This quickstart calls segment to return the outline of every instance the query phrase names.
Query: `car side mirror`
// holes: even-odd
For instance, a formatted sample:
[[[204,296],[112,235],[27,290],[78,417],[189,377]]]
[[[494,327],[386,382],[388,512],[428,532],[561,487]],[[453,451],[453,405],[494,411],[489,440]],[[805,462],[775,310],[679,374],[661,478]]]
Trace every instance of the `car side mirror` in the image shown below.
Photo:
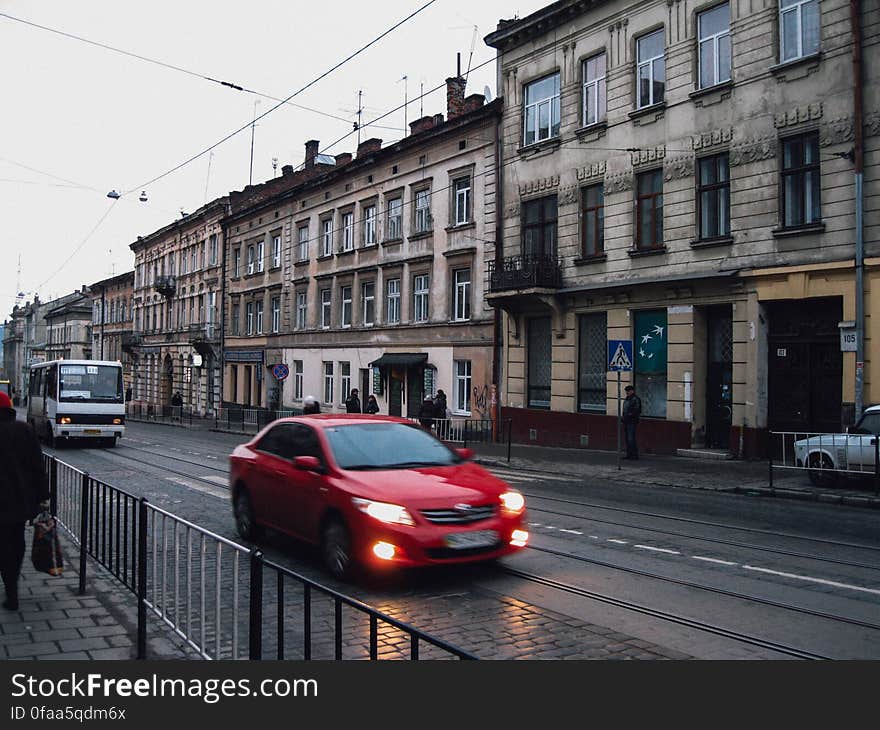
[[[456,448],[455,450],[459,457],[466,461],[473,459],[474,455],[474,451],[469,448]]]
[[[294,465],[297,469],[319,473],[323,473],[324,469],[319,459],[314,456],[296,456],[293,461]]]

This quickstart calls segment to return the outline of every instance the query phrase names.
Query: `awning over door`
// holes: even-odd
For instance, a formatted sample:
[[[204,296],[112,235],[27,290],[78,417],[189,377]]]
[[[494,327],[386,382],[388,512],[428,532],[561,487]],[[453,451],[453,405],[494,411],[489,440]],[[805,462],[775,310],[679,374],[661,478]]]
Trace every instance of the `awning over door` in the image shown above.
[[[426,353],[385,353],[378,359],[370,363],[371,366],[386,366],[411,367],[421,365],[427,362],[428,356]]]

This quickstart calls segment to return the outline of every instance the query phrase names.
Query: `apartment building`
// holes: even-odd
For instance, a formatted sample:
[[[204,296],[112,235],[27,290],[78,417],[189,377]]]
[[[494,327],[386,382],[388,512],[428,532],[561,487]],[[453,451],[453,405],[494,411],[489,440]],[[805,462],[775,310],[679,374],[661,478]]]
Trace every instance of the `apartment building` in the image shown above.
[[[122,362],[125,387],[126,391],[133,387],[132,359],[133,309],[134,270],[93,283],[89,288],[92,304],[92,359],[101,360],[114,360]]]
[[[298,407],[309,394],[320,400],[324,411],[340,411],[352,388],[358,388],[362,402],[375,393],[383,414],[415,415],[424,396],[444,389],[450,409],[458,415],[488,415],[486,404],[491,374],[493,311],[484,303],[485,239],[494,235],[495,141],[499,107],[478,94],[466,95],[464,78],[447,79],[447,113],[424,117],[410,124],[410,135],[384,148],[380,139],[362,140],[355,155],[321,156],[317,140],[306,143],[305,170],[327,167],[300,184],[251,206],[237,206],[226,222],[229,284],[225,319],[226,345],[225,399],[234,403],[267,407]],[[272,375],[274,364],[286,364],[290,376],[280,381]]]
[[[864,362],[841,350],[840,332],[856,320],[857,234],[864,233],[865,312],[877,309],[869,294],[880,282],[877,162],[880,109],[876,74],[854,71],[854,45],[860,44],[865,70],[877,64],[880,9],[864,2],[856,17],[845,0],[789,0],[748,2],[606,1],[561,0],[521,19],[503,20],[485,42],[498,50],[498,87],[504,101],[499,189],[503,190],[503,237],[491,265],[488,300],[503,313],[501,413],[514,419],[515,440],[613,449],[616,439],[617,385],[607,370],[607,341],[634,340],[634,382],[645,409],[639,437],[649,451],[673,453],[679,448],[706,446],[752,455],[764,448],[768,430],[838,431],[854,418],[856,376],[863,375],[865,404],[880,399],[871,371],[880,356],[880,321],[868,315]],[[863,225],[858,218],[855,166],[864,139]]]
[[[92,355],[91,329],[92,305],[87,289],[83,287],[82,291],[58,301],[47,303],[45,315],[46,341],[43,349],[44,359],[48,361],[60,359],[91,359]]]

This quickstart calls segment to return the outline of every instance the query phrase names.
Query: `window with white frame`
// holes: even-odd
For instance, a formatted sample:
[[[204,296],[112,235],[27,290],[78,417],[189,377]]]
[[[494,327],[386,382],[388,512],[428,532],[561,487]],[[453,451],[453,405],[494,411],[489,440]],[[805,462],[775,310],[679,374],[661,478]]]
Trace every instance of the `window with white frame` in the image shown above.
[[[811,55],[819,52],[820,32],[819,0],[779,0],[780,53],[780,63]]]
[[[247,250],[247,274],[251,274],[255,273],[255,268],[256,250],[254,245],[248,245]]]
[[[273,234],[272,239],[272,267],[277,268],[281,266],[281,235],[280,234]]]
[[[321,240],[322,244],[321,251],[321,256],[330,256],[333,252],[333,223],[332,218],[327,218],[322,221],[322,233]],[[307,248],[306,251],[306,257],[302,259],[303,249],[302,241],[300,244],[300,260],[305,260],[307,257]]]
[[[432,218],[430,210],[430,202],[431,194],[429,189],[418,190],[414,194],[414,206],[415,214],[414,227],[416,233],[422,233],[430,231],[432,227]]]
[[[210,265],[216,265],[218,262],[218,242],[216,233],[209,236],[210,252]]]
[[[254,335],[254,302],[246,302],[246,335]]]
[[[262,300],[257,300],[255,308],[256,324],[256,334],[263,334],[264,328],[264,321],[263,316],[264,304]]]
[[[453,401],[455,413],[459,415],[471,415],[470,396],[472,379],[471,360],[454,360]]]
[[[453,284],[454,314],[453,319],[456,321],[465,321],[470,319],[470,292],[471,280],[469,268],[453,270]]]
[[[233,252],[233,258],[232,275],[236,277],[240,276],[241,262],[241,247],[236,247]]]
[[[190,246],[190,271],[194,272],[198,270],[197,265],[197,250],[196,246]],[[154,271],[155,274],[155,268]]]
[[[398,278],[387,280],[387,289],[386,324],[396,324],[400,322],[400,284],[401,280]]]
[[[661,28],[637,40],[637,108],[642,108],[663,102],[665,89],[664,30]]]
[[[429,275],[427,274],[413,276],[413,322],[425,322],[428,320],[429,306]]]
[[[333,362],[323,362],[324,382],[324,389],[323,400],[325,404],[333,404],[334,382],[334,366]]]
[[[340,313],[341,317],[340,322],[341,326],[345,328],[351,326],[352,320],[352,287],[348,285],[340,287],[341,301],[341,306]]]
[[[331,325],[332,293],[330,289],[321,289],[321,325],[322,329],[328,329]]]
[[[343,403],[348,399],[351,389],[351,371],[350,362],[339,362],[340,379],[341,385],[340,402]]]
[[[368,246],[376,243],[376,205],[369,205],[364,208],[363,223],[363,245]]]
[[[301,330],[306,328],[307,308],[307,292],[301,291],[296,293],[296,328]]]
[[[188,259],[186,250],[181,250],[179,258],[180,258],[180,264],[179,266],[181,274],[188,274],[188,266],[187,268]]]
[[[402,236],[402,199],[398,197],[388,200],[387,205],[387,239],[390,240],[400,239]]]
[[[200,258],[201,268],[205,269],[207,265],[206,250],[206,243],[203,239],[199,246],[200,254]]]
[[[730,80],[731,75],[730,15],[729,4],[725,2],[697,15],[699,52],[699,88],[707,88]]]
[[[556,73],[532,82],[526,85],[524,91],[524,132],[523,141],[524,145],[530,145],[559,135],[560,121],[560,73]]]
[[[454,225],[468,224],[471,220],[471,180],[470,176],[456,178],[452,185],[453,195],[453,213]]]
[[[273,296],[271,301],[272,309],[272,332],[277,334],[280,330],[281,310],[281,300],[280,296]]]
[[[353,250],[354,242],[354,216],[353,212],[349,212],[342,215],[342,224],[343,228],[342,235],[342,251],[349,251]]]
[[[265,246],[264,241],[260,241],[257,245],[257,264],[256,268],[257,272],[264,272]]]
[[[303,381],[303,361],[299,360],[295,360],[293,363],[294,400],[301,400],[303,397],[303,390],[304,386]]]
[[[583,106],[582,123],[585,127],[605,120],[607,112],[606,67],[606,53],[602,52],[585,60],[582,65],[583,83]]]
[[[362,285],[361,309],[362,313],[362,324],[365,326],[370,326],[374,324],[375,314],[375,282],[363,282]]]

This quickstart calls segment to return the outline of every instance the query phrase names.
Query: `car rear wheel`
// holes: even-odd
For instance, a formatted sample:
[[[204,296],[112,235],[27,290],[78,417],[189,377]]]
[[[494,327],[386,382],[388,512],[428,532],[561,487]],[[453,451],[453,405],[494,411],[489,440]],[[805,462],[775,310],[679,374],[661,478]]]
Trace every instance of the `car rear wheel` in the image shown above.
[[[334,577],[341,580],[349,579],[352,575],[354,567],[352,555],[352,543],[350,534],[348,529],[340,519],[332,519],[325,526],[322,533],[321,550],[324,564]]]
[[[259,539],[262,533],[261,528],[255,523],[251,501],[248,493],[246,489],[240,488],[237,493],[234,500],[234,513],[236,529],[241,538],[246,540],[255,541]]]
[[[834,470],[834,464],[828,455],[815,453],[810,455],[809,460],[809,469],[808,473],[810,480],[814,486],[822,488],[832,488],[838,485],[838,475]]]

